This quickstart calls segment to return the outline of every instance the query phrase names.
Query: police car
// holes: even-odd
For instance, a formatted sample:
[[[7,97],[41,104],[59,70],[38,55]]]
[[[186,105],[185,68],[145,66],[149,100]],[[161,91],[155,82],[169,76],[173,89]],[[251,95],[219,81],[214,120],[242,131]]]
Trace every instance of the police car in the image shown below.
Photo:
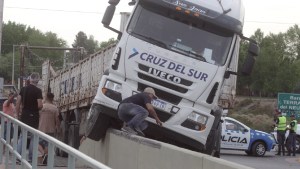
[[[245,151],[248,155],[260,156],[264,156],[264,155],[266,151],[270,151],[275,145],[275,140],[273,136],[272,135],[262,131],[254,130],[250,128],[244,124],[232,118],[228,117],[223,117],[222,130],[221,145],[221,149],[241,150]]]

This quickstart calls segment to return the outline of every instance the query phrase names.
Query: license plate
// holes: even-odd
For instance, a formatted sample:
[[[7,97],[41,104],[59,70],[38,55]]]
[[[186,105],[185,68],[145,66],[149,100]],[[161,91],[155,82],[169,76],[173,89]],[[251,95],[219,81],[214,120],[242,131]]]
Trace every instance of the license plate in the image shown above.
[[[157,100],[153,100],[152,103],[153,106],[160,109],[165,109],[166,107],[166,103],[160,100],[156,99]]]

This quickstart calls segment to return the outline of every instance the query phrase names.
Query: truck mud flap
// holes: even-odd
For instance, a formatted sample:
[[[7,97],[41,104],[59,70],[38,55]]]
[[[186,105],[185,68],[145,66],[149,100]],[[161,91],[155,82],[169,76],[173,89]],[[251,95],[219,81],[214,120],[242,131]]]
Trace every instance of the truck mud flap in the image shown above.
[[[122,125],[122,122],[118,119],[114,117],[109,115],[109,114],[113,114],[106,111],[110,111],[102,106],[102,105],[97,104],[93,104],[90,109],[89,113],[87,117],[87,123],[85,133],[86,136],[91,139],[95,141],[99,141],[100,139],[104,138],[106,133],[107,129],[111,127],[113,128],[120,129]]]
[[[220,158],[220,151],[221,137],[222,127],[221,122],[222,110],[217,110],[211,113],[215,116],[215,120],[213,124],[212,129],[209,134],[207,141],[205,153],[212,156]]]

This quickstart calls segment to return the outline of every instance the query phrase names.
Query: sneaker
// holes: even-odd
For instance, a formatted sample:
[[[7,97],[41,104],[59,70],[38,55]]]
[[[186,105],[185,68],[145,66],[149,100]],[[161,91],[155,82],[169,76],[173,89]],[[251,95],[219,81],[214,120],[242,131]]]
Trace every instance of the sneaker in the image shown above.
[[[128,126],[124,126],[121,130],[128,133],[132,134],[136,134],[134,135],[138,134],[135,130]]]
[[[21,160],[17,159],[16,158],[16,163],[17,165],[21,165]]]
[[[136,127],[134,128],[138,135],[141,136],[145,137],[145,134],[139,129],[141,128]]]
[[[47,161],[48,155],[46,154],[43,155],[42,164],[47,165]]]

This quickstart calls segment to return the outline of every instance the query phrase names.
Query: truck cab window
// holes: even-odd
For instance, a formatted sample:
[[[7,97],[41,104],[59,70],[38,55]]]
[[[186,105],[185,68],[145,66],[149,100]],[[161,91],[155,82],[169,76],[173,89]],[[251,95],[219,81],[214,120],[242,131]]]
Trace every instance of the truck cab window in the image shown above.
[[[150,8],[145,6],[139,5],[136,10],[127,30],[129,34],[143,40],[158,46],[181,54],[195,59],[219,66],[225,63],[227,58],[230,45],[231,45],[233,34],[202,21],[198,19],[185,17],[178,17],[175,11],[168,10],[160,11],[155,8]]]

